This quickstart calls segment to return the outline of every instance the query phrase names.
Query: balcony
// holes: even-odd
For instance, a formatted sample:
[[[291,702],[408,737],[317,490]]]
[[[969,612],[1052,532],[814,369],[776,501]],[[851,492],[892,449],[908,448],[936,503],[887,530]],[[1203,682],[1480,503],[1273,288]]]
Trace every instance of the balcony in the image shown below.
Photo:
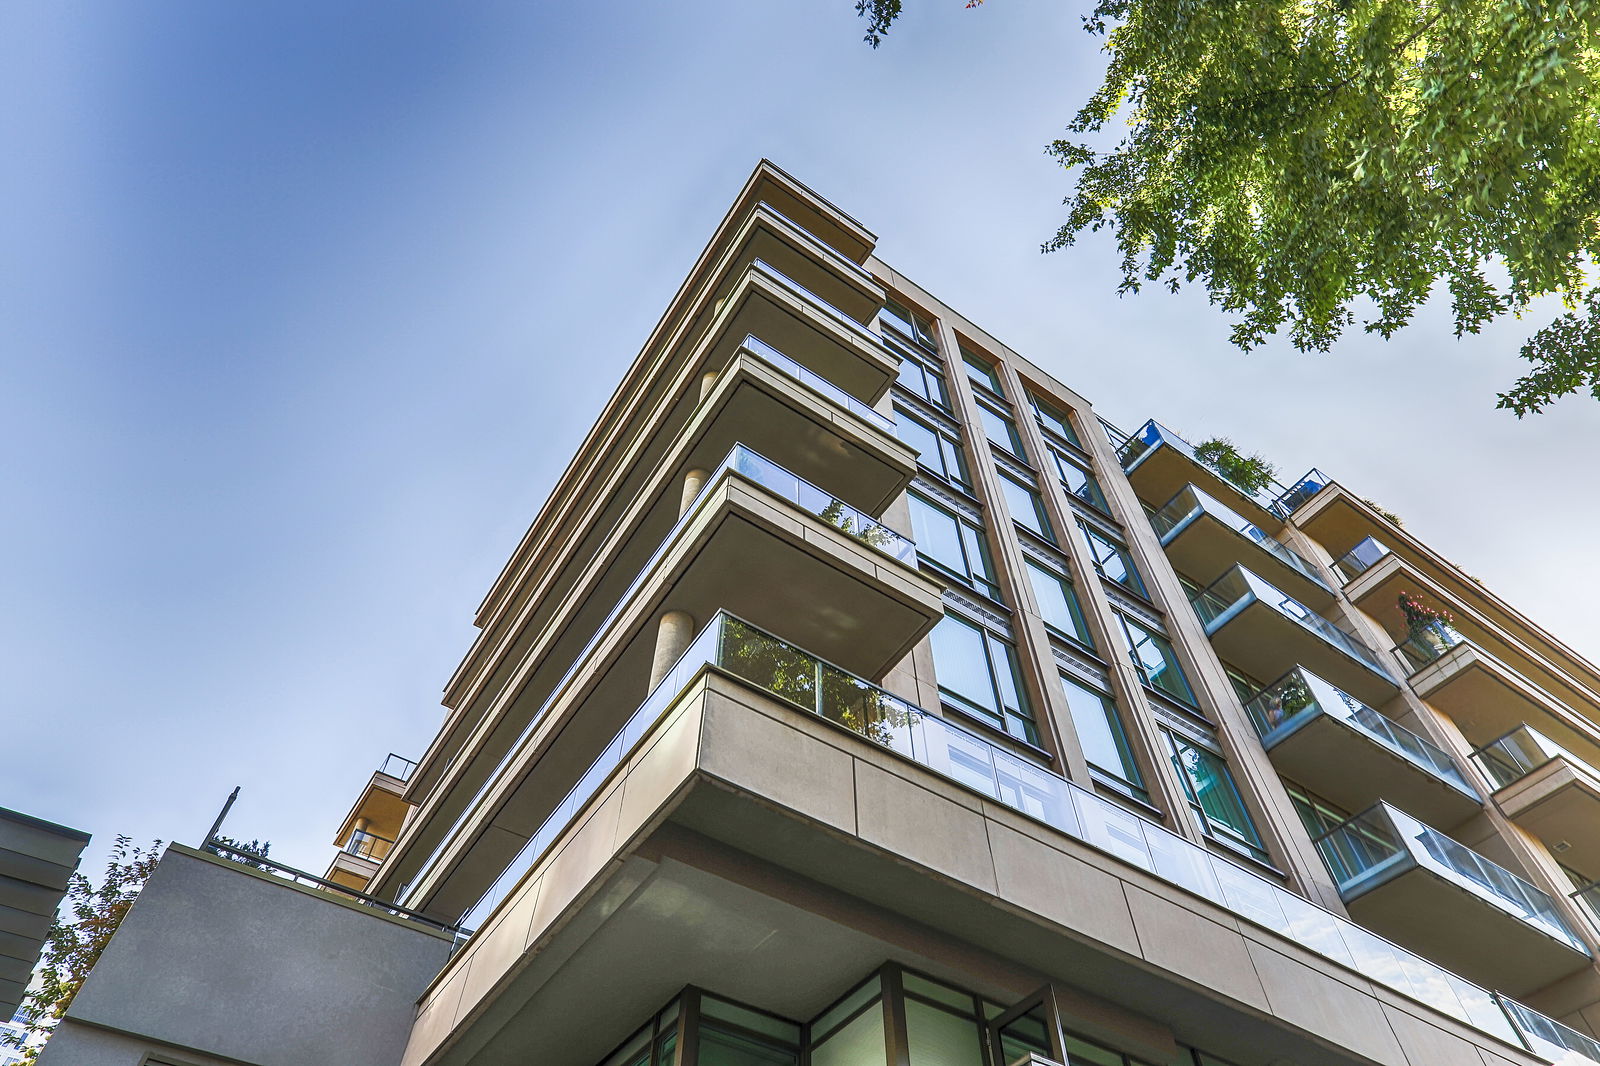
[[[1222,477],[1198,459],[1192,445],[1174,432],[1152,419],[1120,446],[1119,453],[1124,471],[1141,499],[1153,506],[1159,506],[1191,483],[1211,494],[1241,506],[1252,522],[1277,528],[1283,524],[1274,506],[1281,486],[1270,486],[1253,491],[1245,489]]]
[[[1360,1029],[1329,1022],[1326,1010],[1295,1011],[1291,1001],[1350,996],[1366,981],[1409,1001],[1414,1022],[1436,1010],[1469,1031],[1517,1048],[1535,1030],[1541,1044],[1595,1050],[1580,1034],[1487,991],[947,720],[934,716],[764,630],[720,612],[621,727],[472,915],[481,923],[422,999],[406,1062],[537,1061],[576,1066],[597,1060],[661,994],[651,967],[616,964],[619,945],[644,942],[674,959],[675,974],[705,974],[780,1015],[808,1018],[828,1001],[803,1002],[808,989],[834,987],[893,936],[902,915],[941,932],[979,936],[990,953],[1116,984],[1129,1009],[1164,1017],[1187,1012],[1222,1027],[1241,1023],[1214,957],[1194,972],[1211,976],[1205,996],[1158,976],[1175,966],[1171,955],[1152,967],[1139,953],[1174,950],[1172,927],[1143,950],[1132,932],[1108,954],[1101,912],[1127,920],[1129,904],[1161,891],[1185,900],[1166,921],[1239,924],[1257,947],[1270,945],[1274,980],[1295,990],[1272,1010],[1294,1021],[1272,1028],[1277,1052],[1312,1062],[1292,1025],[1309,1025],[1318,1040],[1349,1047]],[[684,827],[703,855],[728,846],[776,865],[758,884],[738,881],[725,863],[703,872],[675,834]],[[789,868],[828,889],[828,918],[817,921],[799,897],[771,898],[761,886],[787,884]],[[600,995],[617,1007],[615,1031],[598,1032],[570,1007]],[[995,849],[979,864],[948,848],[952,818]],[[880,910],[870,932],[837,919],[854,898]],[[1302,956],[1361,975],[1360,983],[1303,967]]]
[[[878,401],[898,374],[899,360],[874,331],[824,297],[764,260],[755,258],[733,283],[727,295],[720,300],[708,326],[705,342],[714,350],[735,347],[745,336],[755,335],[782,350],[851,395],[870,404]]]
[[[1285,517],[1293,514],[1306,504],[1325,488],[1332,483],[1332,479],[1316,468],[1312,468],[1279,496],[1274,502],[1273,512]]]
[[[1482,801],[1454,759],[1443,750],[1304,669],[1297,668],[1246,703],[1245,710],[1277,770],[1346,809],[1362,809],[1382,797],[1439,824],[1455,825],[1478,812]]]
[[[1209,583],[1235,564],[1245,563],[1304,602],[1331,603],[1335,595],[1312,563],[1281,543],[1252,522],[1193,484],[1188,484],[1151,517],[1151,523],[1176,570],[1201,583]]]
[[[1524,995],[1589,965],[1591,953],[1565,921],[1551,897],[1522,878],[1387,803],[1380,802],[1316,838],[1317,845],[1351,913],[1358,921],[1469,977],[1507,990],[1513,995]]]
[[[434,828],[429,852],[420,851],[407,899],[414,909],[455,918],[492,881],[619,724],[625,708],[635,706],[650,674],[660,617],[666,609],[704,619],[727,607],[759,624],[785,627],[843,667],[864,674],[882,673],[901,660],[943,614],[940,583],[917,570],[914,542],[742,445],[714,469],[695,500],[594,632],[594,636],[544,702],[486,771],[482,785],[462,798],[458,814]]]
[[[1472,758],[1496,789],[1494,799],[1509,818],[1540,839],[1568,866],[1587,871],[1600,870],[1600,772],[1525,723],[1472,753]]]
[[[1374,652],[1359,640],[1242,566],[1235,566],[1191,600],[1220,658],[1257,677],[1277,677],[1299,663],[1366,703],[1381,703],[1394,695],[1397,684]]]
[[[1351,582],[1392,552],[1382,541],[1370,536],[1360,541],[1343,556],[1334,562],[1334,570],[1345,583]]]

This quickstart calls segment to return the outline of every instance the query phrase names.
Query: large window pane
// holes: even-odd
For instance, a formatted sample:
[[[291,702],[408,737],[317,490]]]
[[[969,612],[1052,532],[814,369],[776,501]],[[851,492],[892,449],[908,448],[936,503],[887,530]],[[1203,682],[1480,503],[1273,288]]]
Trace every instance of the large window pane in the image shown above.
[[[1011,645],[958,616],[947,613],[930,635],[940,692],[950,704],[1032,744],[1038,744],[1037,732],[1030,709],[1020,687],[1015,650]]]
[[[919,452],[918,462],[924,468],[965,488],[970,488],[970,481],[959,444],[951,438],[919,420],[901,408],[896,407],[897,434],[902,441]]]
[[[1075,728],[1087,761],[1092,767],[1130,787],[1143,798],[1145,794],[1144,783],[1113,701],[1108,697],[1063,674],[1060,678]]]
[[[1100,485],[1092,473],[1058,448],[1051,446],[1047,450],[1061,482],[1067,492],[1100,511],[1109,514],[1109,508]]]
[[[947,410],[951,407],[943,376],[937,369],[907,352],[896,351],[902,356],[897,381],[899,385],[927,401]]]
[[[869,1009],[846,1025],[812,1045],[809,1055],[810,1066],[883,1066],[887,1060],[882,1010],[876,1006]]]
[[[985,1066],[980,1027],[976,1019],[959,1016],[907,997],[905,1005],[909,1058],[910,1066]]]
[[[1089,547],[1097,571],[1103,576],[1142,596],[1146,596],[1145,587],[1127,548],[1080,520],[1079,526]]]
[[[987,437],[992,444],[1009,454],[1018,458],[1023,458],[1025,454],[1020,435],[1010,417],[986,404],[981,402],[978,405],[978,413]]]
[[[1034,489],[1000,472],[999,481],[1013,520],[1051,543],[1055,543],[1055,538],[1041,500]]]
[[[1126,617],[1118,614],[1131,660],[1147,685],[1189,706],[1195,706],[1194,696],[1170,643],[1165,637]]]
[[[911,310],[896,300],[889,299],[880,313],[880,321],[907,338],[916,341],[936,352],[939,347],[931,321],[927,316]]]
[[[724,1030],[709,1022],[703,1021],[699,1030],[700,1043],[698,1060],[699,1066],[796,1066],[800,1058],[794,1049],[778,1046],[745,1034]]]
[[[977,386],[999,396],[1004,396],[1005,394],[997,368],[962,347],[961,352],[969,379]]]
[[[994,573],[986,539],[978,527],[914,493],[908,493],[908,503],[911,514],[914,536],[920,556],[970,584],[991,598],[999,599],[999,589],[994,579]]]
[[[1033,409],[1039,424],[1047,433],[1055,434],[1073,446],[1081,448],[1081,442],[1065,412],[1041,400],[1030,392],[1027,397],[1030,405]]]
[[[1264,862],[1266,853],[1226,763],[1221,756],[1169,732],[1168,737],[1174,762],[1183,781],[1191,803],[1200,815],[1207,829],[1213,836],[1239,847]]]
[[[1028,559],[1026,565],[1041,615],[1046,624],[1058,632],[1093,649],[1093,643],[1074,588],[1065,577]]]

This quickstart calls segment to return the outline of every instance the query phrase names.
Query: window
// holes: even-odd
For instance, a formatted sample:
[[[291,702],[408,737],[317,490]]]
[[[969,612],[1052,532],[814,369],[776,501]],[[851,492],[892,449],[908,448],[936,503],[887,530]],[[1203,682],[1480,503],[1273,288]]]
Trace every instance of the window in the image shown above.
[[[947,613],[930,634],[936,672],[941,693],[949,704],[1031,744],[1038,745],[1037,729],[1021,689],[1015,649],[1008,643],[959,616]]]
[[[1149,800],[1141,773],[1135,761],[1116,707],[1110,697],[1062,673],[1060,678],[1076,733],[1091,769],[1111,779],[1110,783],[1144,801]]]
[[[904,389],[945,410],[950,410],[949,395],[942,372],[934,363],[909,352],[896,349],[896,353],[902,357],[896,382]]]
[[[1025,560],[1032,587],[1039,605],[1041,616],[1047,626],[1058,633],[1092,649],[1094,645],[1073,585],[1068,578],[1031,560]]]
[[[1195,707],[1194,697],[1171,645],[1167,638],[1119,613],[1118,618],[1122,628],[1131,660],[1145,684],[1190,707]]]
[[[1019,432],[1011,418],[980,398],[977,405],[980,420],[983,425],[986,436],[990,442],[1010,455],[1020,459],[1024,459],[1025,453]]]
[[[969,379],[974,385],[997,396],[1004,397],[1005,393],[997,367],[975,355],[962,346],[961,353]]]
[[[1000,599],[1000,590],[994,579],[994,570],[984,534],[973,522],[950,512],[911,491],[907,497],[911,513],[914,535],[920,557],[969,584],[990,598]]]
[[[1171,732],[1166,732],[1174,764],[1183,783],[1191,805],[1199,816],[1207,833],[1214,838],[1263,862],[1267,861],[1267,855],[1226,763],[1221,756]]]
[[[1342,884],[1370,869],[1395,852],[1396,844],[1386,833],[1362,820],[1348,822],[1351,816],[1349,812],[1294,785],[1286,783],[1286,790],[1303,824],[1314,843],[1330,874],[1336,882]],[[1347,830],[1333,837],[1325,835],[1343,825]]]
[[[999,476],[1000,484],[1013,520],[1050,543],[1055,543],[1055,538],[1041,499],[1034,489],[1001,472]]]
[[[1071,457],[1062,449],[1047,442],[1047,453],[1065,490],[1069,493],[1103,513],[1109,514],[1109,507],[1096,477],[1076,459]]]
[[[1095,528],[1080,520],[1078,524],[1087,542],[1097,573],[1144,598],[1147,594],[1143,583],[1126,547],[1112,539]]]
[[[1076,448],[1082,449],[1082,445],[1066,413],[1048,404],[1029,391],[1027,399],[1035,414],[1037,420],[1042,429]]]
[[[919,420],[900,407],[896,407],[896,426],[899,439],[919,452],[918,461],[923,468],[970,491],[970,479],[959,442],[952,437]]]
[[[897,301],[889,299],[880,313],[880,321],[908,339],[916,342],[937,353],[939,347],[931,320],[921,313],[912,311]]]

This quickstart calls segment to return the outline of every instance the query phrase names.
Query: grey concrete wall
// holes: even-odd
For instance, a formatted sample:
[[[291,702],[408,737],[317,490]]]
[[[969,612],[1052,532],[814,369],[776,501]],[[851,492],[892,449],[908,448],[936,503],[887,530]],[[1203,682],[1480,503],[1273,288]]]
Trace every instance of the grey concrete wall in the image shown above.
[[[179,846],[171,846],[70,1008],[59,1041],[53,1038],[41,1058],[41,1066],[138,1066],[144,1054],[160,1046],[256,1066],[397,1066],[415,1015],[415,1000],[447,960],[448,941],[438,935],[321,893]],[[90,1031],[114,1030],[123,1035],[113,1042]]]

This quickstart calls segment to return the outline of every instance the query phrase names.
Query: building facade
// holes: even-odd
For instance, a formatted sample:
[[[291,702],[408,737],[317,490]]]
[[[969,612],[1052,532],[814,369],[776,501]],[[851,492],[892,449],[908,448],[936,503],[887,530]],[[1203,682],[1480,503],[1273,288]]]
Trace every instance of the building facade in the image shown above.
[[[1103,423],[1089,402],[879,259],[868,229],[765,161],[757,167],[476,614],[478,636],[445,690],[446,720],[414,764],[372,778],[341,827],[327,884],[459,930],[448,958],[414,1003],[403,1066],[522,1063],[562,1066],[1006,1066],[1019,1060],[1131,1066],[1600,1063],[1600,938],[1589,903],[1600,853],[1600,672],[1359,496],[1316,470],[1287,486],[1153,422],[1128,433]]]
[[[87,833],[16,811],[0,807],[0,1019],[10,1019],[23,1002],[32,973],[40,957],[52,923],[90,837]],[[0,1063],[16,1036],[0,1027]]]

